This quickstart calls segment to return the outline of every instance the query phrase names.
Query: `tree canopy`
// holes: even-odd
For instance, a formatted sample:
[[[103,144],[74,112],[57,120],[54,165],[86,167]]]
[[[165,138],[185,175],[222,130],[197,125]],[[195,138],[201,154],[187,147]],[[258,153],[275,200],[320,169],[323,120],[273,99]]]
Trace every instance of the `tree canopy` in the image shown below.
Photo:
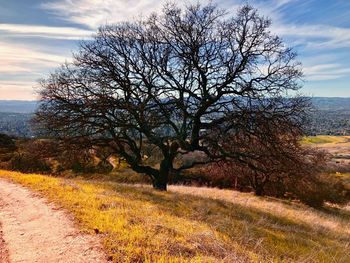
[[[236,14],[229,14],[212,5],[190,5],[183,9],[174,4],[166,4],[160,14],[155,13],[145,19],[101,27],[92,40],[82,41],[72,63],[67,63],[41,82],[41,105],[36,115],[36,120],[50,131],[52,135],[86,141],[110,147],[114,153],[124,158],[135,172],[144,173],[151,177],[156,188],[165,190],[170,172],[189,168],[198,164],[231,158],[240,162],[251,163],[251,169],[256,169],[254,153],[242,151],[240,147],[222,147],[229,137],[257,140],[279,147],[274,131],[283,129],[286,133],[297,137],[301,135],[308,103],[304,97],[290,95],[300,89],[301,67],[292,49],[286,46],[280,38],[269,31],[270,20],[260,15],[253,7],[246,5],[238,9]],[[150,155],[160,155],[158,164],[150,164]],[[182,161],[187,156],[187,162]]]

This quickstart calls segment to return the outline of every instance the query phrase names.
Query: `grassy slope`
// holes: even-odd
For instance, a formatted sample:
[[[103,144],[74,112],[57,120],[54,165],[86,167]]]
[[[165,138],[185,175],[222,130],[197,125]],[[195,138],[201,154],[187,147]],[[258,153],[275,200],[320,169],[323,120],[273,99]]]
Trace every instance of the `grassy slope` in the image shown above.
[[[0,170],[0,177],[8,178],[39,192],[74,215],[80,227],[85,231],[93,233],[96,228],[103,238],[106,249],[116,262],[316,262],[350,262],[349,246],[350,240],[350,211],[335,209],[317,211],[299,204],[271,199],[256,197],[252,195],[225,190],[172,186],[168,193],[158,192],[146,187],[129,186],[103,181],[90,181],[79,179],[64,179],[32,174],[28,175]]]
[[[343,143],[347,142],[350,138],[350,136],[337,136],[323,135],[320,135],[316,136],[312,136],[304,137],[302,141],[302,143],[307,145],[318,144],[330,144]]]

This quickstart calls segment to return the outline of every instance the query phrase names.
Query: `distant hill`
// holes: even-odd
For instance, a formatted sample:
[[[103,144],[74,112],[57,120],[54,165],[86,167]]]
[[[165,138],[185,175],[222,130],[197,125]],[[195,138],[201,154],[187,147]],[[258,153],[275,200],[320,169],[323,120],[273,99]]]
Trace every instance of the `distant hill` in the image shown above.
[[[350,135],[350,98],[322,97],[314,97],[311,99],[316,111],[312,113],[312,120],[308,128],[308,135]],[[0,133],[4,133],[15,136],[24,137],[34,136],[30,129],[29,121],[38,104],[38,101],[24,101],[4,100],[0,100]]]
[[[0,112],[0,133],[8,134],[9,135],[19,137],[29,137],[33,136],[33,134],[30,128],[29,122],[32,117],[32,113],[16,113],[4,112]]]
[[[311,122],[308,128],[309,135],[350,135],[350,98],[330,97],[313,97],[312,102],[316,111],[312,113],[311,118]]]
[[[0,133],[4,133],[10,135],[20,137],[29,137],[34,136],[30,128],[29,122],[33,114],[37,107],[38,103],[37,101],[30,101],[8,100],[0,100]]]
[[[313,105],[319,110],[328,110],[332,111],[341,110],[345,110],[350,111],[350,98],[334,97],[313,97],[312,100]]]
[[[350,98],[334,97],[314,97],[311,99],[314,106],[319,110],[332,110],[330,111],[339,110],[350,110]],[[38,105],[38,101],[31,101],[9,100],[0,100],[0,112],[23,113],[33,113]]]
[[[29,101],[11,100],[0,100],[0,112],[22,113],[33,113],[37,107],[38,103],[38,101]]]

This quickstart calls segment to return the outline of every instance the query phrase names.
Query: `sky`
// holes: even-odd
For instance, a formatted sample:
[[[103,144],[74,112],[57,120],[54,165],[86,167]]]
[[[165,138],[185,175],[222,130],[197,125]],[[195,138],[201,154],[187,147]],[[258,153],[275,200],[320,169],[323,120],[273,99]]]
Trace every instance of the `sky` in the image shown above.
[[[38,87],[37,81],[55,70],[60,64],[71,60],[72,52],[76,51],[80,40],[88,40],[100,25],[132,20],[149,14],[154,11],[159,11],[167,0],[0,0],[0,99],[32,100],[37,99],[36,91]],[[305,79],[301,92],[306,95],[311,96],[350,97],[350,0],[211,0],[215,4],[233,14],[237,7],[245,3],[249,3],[258,9],[260,13],[271,18],[272,22],[271,31],[279,36],[298,53],[298,60],[302,62]],[[183,2],[178,0],[181,4],[196,3],[199,0],[188,0]]]

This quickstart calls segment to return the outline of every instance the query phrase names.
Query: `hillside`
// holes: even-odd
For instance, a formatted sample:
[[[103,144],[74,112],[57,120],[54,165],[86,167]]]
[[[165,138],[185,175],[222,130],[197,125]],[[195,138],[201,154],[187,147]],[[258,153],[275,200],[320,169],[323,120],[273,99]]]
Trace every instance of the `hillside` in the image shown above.
[[[0,100],[0,112],[20,113],[33,113],[37,107],[38,103],[37,101],[29,101],[11,100]]]
[[[254,195],[235,191],[179,186],[171,186],[169,192],[157,192],[146,186],[134,186],[114,183],[110,181],[58,178],[47,176],[1,171],[0,176],[21,184],[46,197],[50,201],[70,212],[75,218],[77,224],[86,232],[99,235],[108,254],[117,262],[349,262],[348,245],[350,241],[350,210],[329,207],[319,211],[297,203],[253,196]]]
[[[38,101],[27,101],[5,100],[0,100],[0,133],[8,134],[8,135],[20,137],[29,137],[33,136],[33,132],[31,131],[29,122],[32,117],[32,115],[38,105]]]
[[[316,135],[320,134],[327,135],[350,135],[350,98],[332,98],[320,97],[316,97],[311,100],[316,110],[311,114],[311,122],[308,128],[310,135]]]
[[[350,98],[342,97],[313,97],[312,100],[313,105],[319,110],[325,111],[329,110],[330,111],[342,111],[340,110],[346,111],[350,111]]]
[[[308,128],[309,135],[316,135],[320,134],[331,135],[350,135],[350,98],[313,97],[312,102],[315,109],[311,116],[311,122]],[[22,137],[27,137],[34,136],[30,129],[29,121],[37,106],[37,101],[8,101],[0,100],[0,133],[4,133],[10,135]]]
[[[22,113],[4,112],[0,112],[0,133],[8,134],[9,135],[19,137],[29,137],[33,136],[33,134],[30,128],[30,126],[29,122],[32,117],[32,113]]]
[[[316,109],[325,111],[328,110],[332,111],[343,110],[350,111],[350,98],[336,97],[313,97],[312,102]],[[38,105],[38,101],[30,101],[8,100],[0,100],[0,112],[24,113],[30,113],[34,112]]]

